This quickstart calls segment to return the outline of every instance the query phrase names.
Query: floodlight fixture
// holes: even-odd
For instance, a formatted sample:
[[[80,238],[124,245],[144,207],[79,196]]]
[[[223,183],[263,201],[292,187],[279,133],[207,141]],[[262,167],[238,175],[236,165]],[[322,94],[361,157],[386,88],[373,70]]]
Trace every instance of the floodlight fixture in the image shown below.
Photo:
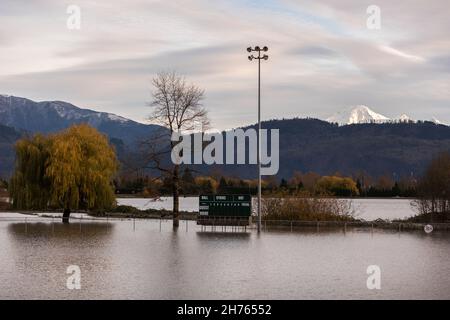
[[[261,49],[259,46],[255,46],[254,49],[251,47],[247,47],[247,52],[251,53],[253,51],[257,52],[259,54],[257,56],[249,55],[248,58],[251,62],[254,59],[258,60],[258,152],[257,156],[258,170],[258,200],[257,215],[258,213],[257,227],[258,233],[261,232],[261,117],[260,94],[260,80],[261,60],[268,60],[269,56],[265,53],[262,57],[260,51],[267,52],[269,47],[265,46]]]

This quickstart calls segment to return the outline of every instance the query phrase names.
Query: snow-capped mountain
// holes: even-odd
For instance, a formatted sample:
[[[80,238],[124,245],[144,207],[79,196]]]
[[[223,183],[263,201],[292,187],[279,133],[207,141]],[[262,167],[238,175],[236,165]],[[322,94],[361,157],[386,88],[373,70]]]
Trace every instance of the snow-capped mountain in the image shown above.
[[[382,123],[392,121],[389,118],[372,110],[368,107],[363,105],[359,105],[337,113],[330,117],[326,119],[327,122],[342,124],[342,125],[347,124],[372,123]]]
[[[408,123],[410,122],[414,122],[416,121],[409,116],[405,114],[403,114],[398,117],[398,118],[394,119],[400,122]]]
[[[24,98],[4,95],[0,95],[0,124],[29,132],[41,132],[46,133],[58,131],[68,127],[73,124],[82,123],[87,123],[111,137],[120,139],[126,143],[136,141],[137,137],[143,137],[159,126],[141,124],[114,114],[83,109],[69,103],[60,101],[49,101],[37,102]]]
[[[439,125],[444,124],[444,123],[437,119],[438,118],[432,117],[431,119],[431,123],[432,122]]]
[[[358,124],[371,123],[417,123],[418,121],[406,114],[402,114],[395,118],[389,118],[385,116],[374,111],[368,107],[363,105],[351,107],[336,113],[332,116],[325,120],[331,123],[337,123],[340,125]],[[424,121],[431,122],[438,125],[448,125],[434,117],[429,120],[421,120]]]

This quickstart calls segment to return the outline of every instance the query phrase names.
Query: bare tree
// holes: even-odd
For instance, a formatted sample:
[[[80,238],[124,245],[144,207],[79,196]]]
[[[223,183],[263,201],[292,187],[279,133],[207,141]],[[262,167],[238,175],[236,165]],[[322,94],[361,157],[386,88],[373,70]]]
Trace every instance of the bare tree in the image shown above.
[[[450,152],[445,152],[436,156],[431,162],[425,172],[424,176],[420,179],[418,187],[418,199],[412,202],[412,204],[424,217],[429,216],[431,220],[435,217],[439,220],[445,220],[446,216],[450,214]]]
[[[153,136],[151,140],[146,143],[148,158],[151,164],[152,168],[156,169],[170,178],[172,183],[173,207],[173,226],[175,230],[179,225],[179,204],[180,182],[180,165],[172,163],[166,159],[177,142],[170,141],[170,136],[175,132],[184,132],[194,130],[204,130],[208,127],[209,123],[206,109],[202,106],[202,101],[204,97],[204,91],[197,86],[186,82],[185,78],[174,72],[161,72],[154,78],[152,82],[154,89],[152,93],[153,99],[150,106],[154,109],[149,119],[152,122],[163,126],[167,130],[162,130],[160,134]]]

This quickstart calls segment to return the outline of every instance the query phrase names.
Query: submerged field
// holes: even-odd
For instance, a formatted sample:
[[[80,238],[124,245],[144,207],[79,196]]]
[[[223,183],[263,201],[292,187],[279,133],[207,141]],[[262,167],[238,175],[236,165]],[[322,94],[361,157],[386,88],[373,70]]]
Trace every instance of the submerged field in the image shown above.
[[[183,222],[178,232],[172,232],[172,221],[144,220],[77,221],[66,226],[50,219],[31,217],[25,222],[22,215],[3,213],[0,225],[0,298],[93,299],[133,298],[138,299],[262,299],[335,298],[352,299],[417,299],[421,298],[450,299],[450,233],[401,232],[390,230],[367,230],[356,228],[341,230],[264,231],[259,235],[253,230],[238,233],[224,232],[201,232],[195,221]],[[66,288],[67,267],[75,264],[81,269],[81,290],[70,290]],[[369,265],[378,265],[381,270],[381,290],[369,290],[366,285],[367,275],[366,271]]]

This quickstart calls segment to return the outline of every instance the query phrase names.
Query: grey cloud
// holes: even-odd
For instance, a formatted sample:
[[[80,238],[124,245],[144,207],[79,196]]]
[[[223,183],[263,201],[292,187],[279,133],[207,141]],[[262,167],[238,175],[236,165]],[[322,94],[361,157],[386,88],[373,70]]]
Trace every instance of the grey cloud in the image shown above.
[[[450,73],[450,55],[439,55],[441,56],[432,57],[434,58],[430,59],[430,65],[434,67],[436,71],[442,71],[440,72]]]
[[[150,98],[150,79],[159,70],[176,70],[206,90],[205,105],[209,108],[214,125],[222,129],[256,122],[256,64],[246,61],[245,47],[252,44],[270,45],[269,61],[263,63],[262,94],[263,118],[303,116],[326,117],[349,105],[366,104],[381,113],[393,117],[405,112],[416,118],[429,118],[433,115],[450,123],[448,83],[450,67],[448,33],[450,21],[446,16],[449,8],[448,2],[435,0],[427,2],[413,0],[404,3],[381,0],[377,2],[382,11],[382,29],[378,32],[367,30],[365,9],[371,1],[280,1],[283,10],[274,10],[269,6],[249,9],[237,2],[188,1],[183,3],[162,1],[156,2],[129,0],[126,4],[118,2],[92,2],[79,0],[86,12],[85,28],[79,33],[59,33],[42,39],[31,30],[9,20],[8,27],[0,32],[0,50],[7,47],[18,30],[22,34],[24,46],[42,48],[38,53],[49,53],[44,62],[37,60],[36,64],[49,62],[50,72],[31,72],[2,78],[0,60],[0,86],[2,92],[23,96],[39,100],[66,100],[78,105],[116,113],[143,121],[149,110],[144,106]],[[31,19],[36,18],[39,22],[46,17],[46,10],[61,10],[60,2],[48,0],[41,2],[41,11],[25,10]],[[11,3],[12,9],[0,12],[0,19],[7,15],[21,15],[20,7],[26,2],[4,0],[0,4]],[[60,64],[51,69],[51,59],[76,60],[75,66],[62,68]],[[408,56],[424,58],[416,61]],[[387,45],[392,51],[381,50]],[[59,31],[51,26],[48,30]]]
[[[300,47],[292,50],[289,53],[296,55],[301,55],[317,57],[331,57],[336,56],[338,55],[336,51],[320,46],[308,46],[304,47]]]

